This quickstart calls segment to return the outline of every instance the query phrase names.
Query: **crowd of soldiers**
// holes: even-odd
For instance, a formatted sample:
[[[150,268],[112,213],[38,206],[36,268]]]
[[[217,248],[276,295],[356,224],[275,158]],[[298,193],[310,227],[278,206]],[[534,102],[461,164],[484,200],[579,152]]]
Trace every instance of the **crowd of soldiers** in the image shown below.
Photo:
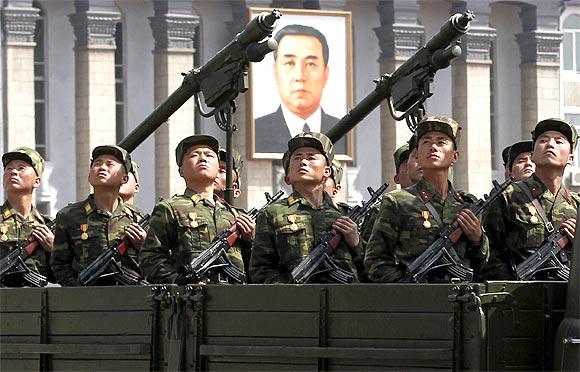
[[[560,119],[547,119],[539,122],[531,134],[531,140],[516,143],[502,152],[506,176],[516,179],[480,217],[468,208],[478,199],[467,192],[455,189],[450,179],[450,170],[460,157],[458,150],[461,128],[454,119],[443,116],[430,116],[421,121],[411,139],[393,154],[397,172],[393,180],[402,187],[385,194],[361,226],[347,216],[351,207],[335,201],[343,174],[341,164],[334,159],[333,143],[322,133],[304,132],[289,140],[282,162],[286,182],[293,189],[290,195],[273,203],[259,213],[255,221],[245,212],[224,202],[226,158],[232,155],[234,164],[233,185],[235,198],[240,195],[240,178],[243,162],[239,154],[227,154],[213,136],[193,135],[182,140],[175,150],[176,162],[186,185],[184,193],[159,202],[153,209],[148,227],[138,225],[144,214],[132,204],[139,187],[138,167],[124,148],[113,145],[98,146],[92,152],[88,178],[93,190],[84,200],[71,204],[59,211],[54,221],[38,212],[33,205],[33,192],[40,185],[45,162],[35,149],[19,148],[3,154],[3,185],[6,196],[0,215],[0,259],[25,241],[38,240],[40,247],[26,259],[26,266],[62,286],[79,286],[79,273],[119,237],[130,242],[130,249],[117,260],[121,268],[152,283],[198,284],[231,282],[217,266],[201,279],[187,269],[190,262],[204,252],[221,232],[233,226],[240,234],[228,250],[226,262],[244,271],[249,283],[293,283],[292,271],[319,243],[328,232],[342,237],[341,242],[328,256],[337,267],[352,274],[356,282],[409,282],[408,267],[436,238],[443,227],[456,221],[461,231],[454,248],[463,265],[473,270],[475,281],[498,279],[514,280],[516,266],[538,249],[554,229],[559,229],[570,239],[561,261],[570,266],[579,196],[565,187],[563,180],[565,167],[571,163],[578,138],[575,127]],[[449,282],[452,278],[447,270],[437,269],[429,273],[428,282]],[[4,286],[27,285],[15,270],[1,278]],[[332,283],[333,279],[327,268],[311,276],[311,283]],[[104,278],[97,285],[116,285],[114,280]]]

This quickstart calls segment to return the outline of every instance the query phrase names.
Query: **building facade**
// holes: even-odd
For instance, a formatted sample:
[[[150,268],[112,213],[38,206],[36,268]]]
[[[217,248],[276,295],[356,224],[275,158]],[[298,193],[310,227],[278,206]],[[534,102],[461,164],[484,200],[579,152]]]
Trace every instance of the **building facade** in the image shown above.
[[[169,0],[3,0],[1,7],[2,47],[0,51],[2,90],[0,143],[4,152],[19,146],[36,147],[48,161],[43,183],[36,196],[38,206],[52,215],[67,204],[84,198],[90,191],[87,180],[90,150],[100,144],[116,143],[127,135],[182,83],[181,73],[206,62],[235,36],[248,22],[248,7],[295,8],[349,11],[352,15],[353,96],[355,105],[374,88],[373,80],[399,66],[435,34],[451,14],[469,9],[476,14],[469,33],[462,38],[463,55],[435,76],[433,95],[426,103],[427,114],[452,115],[463,127],[460,160],[454,169],[455,185],[480,196],[489,191],[492,179],[503,179],[501,151],[507,145],[530,137],[530,131],[539,120],[549,117],[564,117],[580,128],[580,1],[390,0],[368,1],[346,0],[233,0],[229,1]],[[202,118],[195,110],[193,99],[189,101],[132,153],[140,164],[141,190],[136,203],[148,212],[158,200],[183,191],[184,183],[178,174],[174,159],[174,148],[183,137],[196,133],[206,133],[218,137],[225,145],[225,135],[211,119]],[[371,112],[354,130],[355,146],[354,159],[347,163],[341,198],[350,203],[362,200],[367,186],[376,186],[383,180],[391,181],[395,171],[391,154],[412,135],[405,123],[393,120],[386,105]],[[246,158],[242,181],[242,197],[235,202],[243,208],[263,204],[263,193],[285,187],[280,162],[276,160],[251,160]],[[238,129],[234,136],[234,147],[246,156],[246,95],[237,97],[238,109],[234,116]],[[580,186],[580,163],[577,153],[575,163],[568,171],[566,181],[574,187]]]

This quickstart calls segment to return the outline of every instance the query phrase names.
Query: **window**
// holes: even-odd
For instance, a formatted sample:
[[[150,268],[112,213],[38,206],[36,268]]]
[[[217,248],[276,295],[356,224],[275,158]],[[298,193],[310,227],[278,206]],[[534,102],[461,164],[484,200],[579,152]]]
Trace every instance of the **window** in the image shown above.
[[[36,149],[47,161],[47,144],[46,121],[46,90],[45,67],[45,22],[44,13],[41,7],[35,1],[34,6],[40,9],[39,16],[36,23],[34,40],[36,44],[34,48],[34,86],[35,108],[35,137]]]
[[[562,43],[563,59],[562,63],[564,71],[573,71],[580,74],[580,15],[576,14],[572,14],[565,18],[562,26],[563,36],[563,45]]]
[[[116,141],[119,142],[125,137],[124,117],[124,112],[125,108],[124,101],[124,82],[123,49],[123,26],[121,22],[116,24],[115,40],[116,46],[114,59],[115,69],[115,81],[116,125]]]

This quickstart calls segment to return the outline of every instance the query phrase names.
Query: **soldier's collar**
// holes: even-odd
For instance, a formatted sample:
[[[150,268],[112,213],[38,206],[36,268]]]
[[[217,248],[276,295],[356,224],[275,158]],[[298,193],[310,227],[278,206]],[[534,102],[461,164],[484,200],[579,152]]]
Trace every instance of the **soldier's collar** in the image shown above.
[[[432,200],[434,196],[439,196],[440,200],[442,197],[434,187],[427,181],[422,177],[415,185],[419,196],[425,204]],[[464,201],[460,194],[454,189],[452,183],[448,180],[448,191],[457,202],[463,203]]]
[[[188,198],[192,200],[194,206],[201,202],[211,206],[213,206],[218,203],[219,199],[214,193],[214,198],[213,203],[207,199],[203,197],[198,193],[194,190],[187,187],[183,195]]]
[[[13,216],[16,212],[12,207],[9,201],[7,199],[3,205],[2,205],[0,218],[2,221],[8,219]]]
[[[300,203],[308,205],[310,205],[310,203],[301,195],[296,191],[293,191],[291,195],[285,200],[287,200],[288,206],[292,206],[293,204]],[[325,192],[323,192],[323,197],[322,206],[326,208],[331,207],[337,210],[339,210],[338,206],[337,205],[331,197]]]
[[[26,221],[19,213],[11,204],[7,199],[4,204],[1,208],[0,217],[0,221],[6,220],[14,216],[21,216],[19,217]],[[45,219],[38,211],[33,205],[30,213],[27,220],[33,219],[32,220],[44,222]]]
[[[88,216],[93,213],[97,212],[99,209],[96,203],[94,198],[94,194],[90,194],[83,204],[83,209],[86,216]],[[113,215],[122,213],[132,218],[132,213],[131,209],[127,207],[120,196],[118,196],[117,199],[118,204],[116,209],[109,214]]]

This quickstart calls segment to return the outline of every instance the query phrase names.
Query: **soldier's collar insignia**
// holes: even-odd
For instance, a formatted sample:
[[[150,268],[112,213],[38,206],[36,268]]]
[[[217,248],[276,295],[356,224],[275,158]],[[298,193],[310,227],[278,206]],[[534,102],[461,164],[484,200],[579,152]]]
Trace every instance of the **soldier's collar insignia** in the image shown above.
[[[6,208],[2,213],[3,218],[6,219],[10,218],[13,214],[12,210],[8,208]]]
[[[288,197],[287,200],[289,206],[294,204],[300,200],[298,199],[292,195]]]
[[[94,209],[90,202],[86,202],[83,207],[84,211],[85,211],[86,215],[88,215],[94,211]]]
[[[190,197],[194,204],[196,204],[203,198],[198,194],[192,194],[194,195],[190,195],[192,196]]]

